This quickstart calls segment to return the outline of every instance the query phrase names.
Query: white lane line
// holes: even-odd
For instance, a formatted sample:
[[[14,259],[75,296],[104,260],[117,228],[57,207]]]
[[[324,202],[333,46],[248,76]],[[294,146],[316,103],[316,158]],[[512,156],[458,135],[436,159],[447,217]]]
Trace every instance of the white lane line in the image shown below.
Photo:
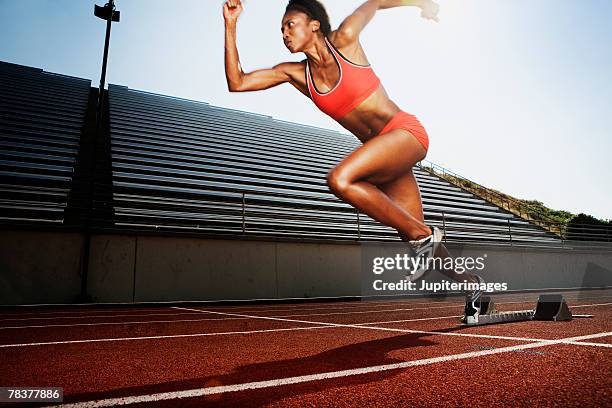
[[[135,396],[81,402],[61,405],[65,407],[81,408],[86,407],[107,407],[121,405],[190,398],[233,392],[259,389],[338,378],[382,372],[406,368],[479,357],[542,347],[559,344],[608,336],[612,335],[612,331],[582,336],[572,337],[552,341],[532,343],[458,354],[415,360],[399,363],[366,367],[361,368],[282,378],[271,380],[195,389]]]
[[[459,315],[455,316],[447,316],[387,321],[360,323],[350,325],[319,322],[302,322],[319,326],[285,328],[279,329],[269,329],[246,331],[216,332],[212,333],[200,333],[180,335],[167,335],[135,337],[74,340],[46,342],[13,344],[0,345],[0,349],[5,348],[36,346],[57,345],[104,342],[127,341],[147,340],[170,339],[192,337],[203,337],[233,335],[242,335],[262,333],[268,333],[299,330],[310,330],[330,328],[359,328],[392,332],[418,334],[453,336],[519,341],[534,342],[558,341],[554,339],[547,339],[516,337],[462,333],[429,331],[405,329],[377,327],[372,327],[370,325],[391,323],[460,318],[462,316]],[[566,342],[566,344],[573,345],[604,347],[612,347],[612,344],[600,343],[572,342]]]
[[[38,318],[36,317],[20,318],[0,319],[0,321],[13,321],[36,320],[45,320],[68,319],[78,319],[101,318],[135,317],[160,316],[171,316],[185,314],[194,314],[192,313],[162,313],[158,314],[135,314],[129,315],[125,314],[113,315],[103,315],[81,316],[64,316],[44,317]],[[423,307],[419,308],[399,309],[374,310],[370,312],[377,312],[407,310],[427,310],[432,308],[430,307]],[[464,306],[464,303],[445,303],[447,306],[440,306],[444,308]],[[253,310],[243,311],[241,313],[251,312],[249,313],[270,312],[272,311],[264,311],[257,309]],[[344,309],[340,307],[338,308],[328,308],[324,310]],[[289,316],[296,316],[309,315],[307,314],[301,314],[297,315],[286,315]],[[363,313],[367,313],[369,311],[360,311]],[[346,314],[351,312],[338,312]],[[178,307],[171,307],[171,309],[175,309]],[[384,307],[392,307],[391,305]],[[218,311],[223,312],[223,309]],[[316,313],[311,315],[317,315]]]
[[[0,345],[0,348],[8,348],[34,346],[60,345],[69,344],[104,342],[110,342],[142,340],[170,339],[179,338],[200,337],[226,335],[238,335],[262,333],[303,330],[308,330],[332,328],[332,326],[319,326],[317,327],[296,327],[276,329],[270,329],[247,331],[224,332],[214,333],[200,333],[179,335],[149,336],[125,338],[115,338],[95,339],[60,341],[48,342],[13,344]]]
[[[328,302],[300,303],[292,303],[286,304],[282,303],[257,305],[258,304],[240,305],[208,305],[201,302],[203,304],[194,304],[193,307],[213,307],[223,309],[228,309],[228,311],[246,308],[252,310],[255,306],[259,309],[265,309],[276,310],[279,308],[284,308],[291,310],[296,308],[303,309],[309,305],[318,306],[317,309],[323,309],[327,306],[341,305],[345,304],[353,306],[369,305],[373,306],[382,305],[380,306],[399,304],[428,304],[432,301],[422,302],[412,302],[418,298],[414,299],[407,299],[391,301],[365,300],[340,301]],[[64,311],[58,310],[53,311],[44,311],[38,312],[32,311],[0,313],[0,317],[5,315],[26,314],[35,314],[72,313],[76,314],[81,313],[88,313],[92,310],[68,310]],[[129,311],[130,309],[137,308],[140,310],[157,310],[163,307],[172,307],[159,302],[160,307],[154,307],[138,308],[137,303],[129,305],[135,306],[128,309],[120,309],[124,311]],[[99,310],[102,312],[112,312],[112,310]]]
[[[292,319],[258,316],[250,316],[251,318],[255,319],[270,320],[297,323],[312,323],[337,327],[362,328],[373,330],[386,331],[405,333],[414,333],[436,335],[443,335],[469,337],[511,340],[535,342],[558,341],[553,339],[524,338],[518,337],[488,335],[464,333],[444,332],[428,331],[380,327],[365,323],[357,324],[344,324],[324,322],[316,322]],[[232,313],[226,313],[211,311],[201,311],[204,313],[219,314],[235,316],[248,317],[249,315],[236,314]],[[595,343],[596,344],[601,347],[612,347],[612,345]],[[584,345],[584,343],[568,343],[566,344]],[[187,309],[190,310],[198,310],[196,309]],[[186,308],[178,308],[182,310]],[[373,323],[376,324],[383,324],[381,323]]]
[[[309,304],[282,305],[283,304],[266,306],[251,305],[239,306],[211,306],[216,310],[229,312],[234,311],[243,313],[260,312],[291,312],[297,309],[301,311],[360,308],[375,307],[395,307],[419,305],[429,305],[436,303],[463,305],[462,302],[453,303],[445,301],[429,301],[423,302],[405,301],[371,301],[366,301],[336,302],[329,303],[326,307],[325,304],[317,303],[315,305],[320,307],[309,307]],[[115,313],[113,310],[90,310],[88,311],[63,311],[31,312],[17,312],[9,314],[4,314],[0,313],[0,321],[5,320],[1,317],[15,316],[40,315],[49,315],[58,313],[70,315],[70,314],[81,315],[94,312],[99,314],[104,313],[108,315]],[[133,310],[127,309],[121,309],[120,312],[128,312],[136,310],[141,311],[158,311],[162,308],[149,308],[141,309],[134,306]],[[208,307],[205,305],[195,305],[191,307]],[[55,316],[55,318],[62,318],[71,316]],[[85,317],[99,317],[97,316],[82,316]],[[29,317],[34,320],[37,317]]]
[[[133,312],[136,310],[144,312],[151,311],[158,311],[166,307],[159,306],[157,307],[138,307],[135,305],[127,308],[114,308],[111,306],[101,309],[92,306],[84,310],[63,310],[43,311],[45,310],[38,311],[34,310],[28,311],[19,311],[0,313],[0,317],[26,316],[31,315],[52,315],[56,314],[77,315],[81,315],[89,313],[98,313],[115,314],[123,312],[128,313]]]
[[[596,346],[603,347],[612,348],[612,344],[600,343],[588,342],[579,341],[575,342],[568,343],[566,344],[577,345],[581,345]]]
[[[98,326],[134,324],[172,323],[179,322],[221,321],[248,319],[252,317],[234,317],[230,318],[193,319],[173,320],[151,321],[115,322],[84,323],[68,324],[33,325],[19,326],[10,326],[0,327],[0,330],[15,329],[47,328],[60,327]],[[447,306],[442,306],[423,308],[397,309],[374,311],[335,312],[333,313],[305,314],[282,315],[270,316],[271,317],[297,317],[318,316],[377,313],[420,310],[439,309],[458,307],[462,307],[464,305],[449,305]],[[604,303],[602,304],[592,304],[571,306],[572,308],[583,307],[612,305],[612,303]],[[193,315],[199,313],[172,313],[168,314],[162,314],[167,316],[188,315]],[[105,318],[111,317],[115,318],[120,317],[128,317],[127,315],[119,315],[115,316],[102,316]],[[134,315],[129,317],[137,317],[154,316],[152,313],[148,315]],[[511,302],[499,303],[498,301],[497,305],[513,303],[525,303],[523,302]],[[390,322],[403,322],[407,320],[398,320]],[[71,317],[74,318],[88,318],[86,317]],[[188,309],[191,310],[201,310],[199,309]],[[57,319],[55,318],[45,318],[48,319]],[[32,319],[23,319],[27,321]],[[416,321],[411,319],[410,321]]]
[[[251,303],[265,301],[264,303],[239,304],[245,301],[220,300],[216,301],[186,301],[182,303],[192,303],[192,307],[198,306],[205,307],[216,307],[233,310],[243,308],[250,308],[257,304],[259,308],[274,309],[280,307],[291,308],[303,308],[308,305],[322,306],[340,304],[356,304],[360,303],[377,304],[410,304],[419,302],[412,302],[423,298],[418,296],[410,297],[405,296],[397,299],[385,300],[386,296],[356,300],[357,296],[350,296],[353,300],[340,300],[343,298],[328,298],[332,300],[312,302],[304,302],[305,298],[257,299],[250,299]],[[557,291],[562,293],[567,300],[581,300],[612,297],[612,295],[604,295],[612,290],[612,286],[608,289],[590,290],[581,290],[581,288],[543,288],[526,292],[518,292],[496,293],[495,297],[502,297],[506,299],[533,301],[540,293]],[[142,303],[105,303],[83,304],[46,304],[20,305],[12,306],[24,309],[33,309],[52,306],[74,309],[100,305],[121,308],[126,311]],[[54,310],[45,312],[9,311],[4,313],[0,312],[0,316],[13,314],[44,313],[87,313],[91,311],[79,310]],[[142,310],[151,309],[158,309],[177,302],[159,302],[152,306],[142,306]],[[214,306],[221,302],[235,302],[234,306],[230,304]],[[574,299],[570,299],[569,296],[578,296],[582,295],[591,294]],[[311,300],[324,298],[312,298]],[[599,293],[602,295],[593,296]]]
[[[167,323],[175,323],[208,322],[235,320],[247,320],[252,319],[249,317],[229,317],[231,318],[219,319],[218,318],[212,319],[200,319],[178,320],[155,320],[148,322],[123,322],[101,323],[89,323],[67,324],[54,324],[38,326],[22,326],[0,327],[0,330],[9,329],[34,329],[41,328],[45,329],[51,327],[67,327],[90,326],[112,325],[131,324],[144,324]],[[415,322],[426,320],[451,319],[462,317],[460,316],[440,316],[438,317],[426,317],[418,319],[388,320],[387,321],[370,323],[355,323],[358,324],[373,324],[392,323]]]
[[[97,326],[114,325],[123,325],[150,324],[173,323],[196,322],[201,322],[205,321],[212,322],[216,321],[241,320],[245,320],[249,318],[237,318],[225,318],[221,319],[217,318],[193,319],[169,320],[139,321],[117,322],[82,323],[72,324],[62,324],[40,325],[16,326],[12,326],[0,327],[0,330],[19,329],[46,328],[67,327]]]
[[[441,306],[417,308],[410,308],[379,310],[342,312],[322,313],[318,313],[295,314],[271,316],[274,317],[295,317],[318,316],[339,315],[362,314],[407,311],[421,310],[440,309],[458,307],[463,307],[463,304],[449,304],[445,306]],[[169,316],[193,315],[198,313],[163,313],[161,314],[137,314],[133,315],[97,316],[68,316],[56,317],[34,318],[4,319],[4,321],[17,321],[40,320],[75,319],[110,318],[136,317]],[[18,328],[62,327],[96,325],[93,323],[89,324],[57,325],[37,325],[0,327],[0,330],[7,328],[13,329]],[[612,303],[600,303],[602,304],[572,305],[569,307],[578,307],[601,306],[612,305]],[[497,305],[528,303],[521,301],[515,301],[513,302],[496,302]],[[127,324],[123,322],[111,323],[107,322],[96,323],[101,325],[116,324]],[[236,320],[236,318],[227,319],[225,318],[209,319],[222,321],[227,320]],[[186,310],[195,310],[199,311],[202,309],[195,309],[183,308]],[[261,312],[258,310],[253,310],[253,312]],[[176,310],[179,307],[171,307]],[[139,322],[130,322],[135,324]]]
[[[412,302],[402,301],[392,302],[355,301],[351,302],[336,302],[332,303],[327,306],[313,307],[308,307],[308,304],[296,305],[256,306],[258,305],[238,306],[213,306],[215,310],[224,311],[255,312],[259,311],[290,312],[297,309],[305,311],[312,310],[322,310],[352,308],[369,307],[387,307],[417,305],[427,305],[433,303],[432,301],[426,302]],[[0,318],[12,316],[42,315],[65,314],[67,316],[54,316],[59,318],[64,317],[68,317],[71,315],[83,315],[88,313],[109,314],[120,312],[134,312],[134,309],[144,312],[148,310],[153,311],[159,311],[163,307],[153,308],[139,308],[135,307],[131,309],[106,310],[68,311],[52,311],[30,312],[0,313]],[[205,305],[195,305],[191,307],[208,307]],[[317,303],[317,306],[321,305]]]
[[[366,310],[343,312],[319,313],[292,314],[286,315],[277,315],[283,317],[324,316],[329,315],[363,314],[372,313],[379,313],[405,311],[440,309],[459,307],[463,307],[463,304],[452,304],[452,305],[432,307],[404,308],[379,310]],[[14,319],[4,319],[7,320],[14,321],[37,320],[77,319],[104,318],[134,317],[165,316],[193,315],[198,313],[166,313],[164,314],[125,315],[107,316],[81,316],[59,317],[32,318]],[[201,309],[195,309],[172,307],[173,309],[196,310],[196,311]],[[222,321],[226,319],[220,318],[216,320]],[[261,311],[254,310],[255,314],[256,313]]]
[[[357,307],[379,307],[406,306],[422,304],[429,305],[433,303],[446,303],[446,301],[432,300],[421,302],[415,302],[418,298],[413,299],[402,299],[386,301],[380,300],[374,300],[326,302],[287,304],[266,305],[220,306],[210,306],[219,311],[255,312],[268,310],[277,312],[284,311],[291,311],[297,309],[305,311],[312,310],[327,310],[331,308]],[[15,312],[0,313],[0,318],[10,316],[38,315],[63,314],[84,314],[93,312],[113,314],[118,311],[123,312],[130,312],[134,309],[141,311],[145,311],[150,310],[155,311],[161,309],[164,303],[160,303],[160,307],[138,308],[135,303],[132,308],[126,308],[114,310],[110,309],[96,310],[66,310],[44,311],[37,312],[33,311]],[[508,298],[505,300],[518,300],[533,301],[537,298],[532,299],[513,294],[499,294],[498,296]],[[612,297],[612,295],[608,296],[605,295],[596,297],[582,297],[576,300],[596,299],[606,297]],[[201,305],[194,305],[191,307],[209,307],[203,304]],[[579,294],[571,291],[568,295]],[[566,297],[564,297],[568,300],[573,300]],[[316,307],[308,307],[311,305]],[[248,310],[240,310],[245,308]]]
[[[557,341],[557,339],[552,339],[530,338],[506,336],[492,335],[469,333],[442,332],[414,330],[409,329],[395,329],[392,331],[420,334],[436,335],[465,337],[470,338],[480,338],[504,340],[535,342]],[[612,344],[600,343],[591,343],[572,341],[564,341],[563,344],[572,345],[584,345],[608,348],[612,348]],[[374,327],[367,326],[364,328],[372,328]],[[379,323],[384,325],[384,322]]]
[[[391,312],[408,311],[421,310],[444,309],[458,307],[464,308],[464,303],[459,304],[448,304],[445,306],[435,306],[412,308],[401,308],[385,310],[371,310],[359,311],[341,312],[319,313],[292,314],[288,315],[283,315],[271,316],[274,317],[295,317],[318,316],[346,315],[349,314],[367,314]],[[529,303],[527,302],[516,301],[512,302],[495,302],[496,305],[517,304]],[[597,306],[612,305],[612,303],[603,303],[601,304],[593,304]],[[572,307],[579,307],[592,306],[590,303],[589,305],[575,306],[569,306]],[[194,311],[199,309],[190,309]]]
[[[448,316],[446,317],[438,317],[430,318],[414,319],[406,320],[402,319],[398,320],[384,321],[368,323],[355,323],[358,325],[364,325],[362,324],[369,325],[377,324],[398,323],[409,322],[423,320],[432,320],[437,319],[452,318],[456,317],[459,318],[463,316]],[[570,306],[570,309],[573,308],[596,307],[601,306],[607,306],[612,305],[612,303],[605,303],[603,304],[594,304],[574,305]],[[498,306],[501,303],[497,303]],[[500,311],[503,312],[505,311]]]
[[[197,313],[157,313],[155,314],[143,314],[121,315],[117,315],[111,316],[105,315],[83,316],[70,316],[54,317],[32,318],[20,318],[4,319],[0,319],[0,321],[15,321],[38,320],[47,320],[70,319],[81,319],[104,318],[111,318],[134,317],[164,316],[193,315]]]
[[[250,317],[231,317],[229,318],[216,318],[194,319],[150,321],[139,321],[117,322],[82,323],[70,324],[33,325],[23,326],[10,326],[0,327],[0,330],[19,329],[45,328],[68,327],[72,327],[116,325],[125,325],[129,324],[133,325],[142,324],[175,323],[204,322],[224,322],[234,320],[247,320],[252,318]],[[388,321],[390,323],[426,320],[445,319],[453,317],[462,317],[460,316],[445,316],[441,317],[434,317],[415,319]],[[312,316],[312,314],[306,314],[304,315],[292,315],[270,316],[273,317],[287,317]],[[201,315],[201,312],[197,313],[187,313],[192,314]],[[325,316],[328,314],[319,314]]]
[[[0,348],[35,346],[54,345],[96,342],[130,341],[137,340],[144,340],[167,339],[190,337],[197,337],[216,336],[267,333],[298,330],[309,330],[333,328],[337,328],[337,325],[329,325],[321,326],[321,323],[310,323],[318,326],[286,328],[278,329],[269,329],[246,331],[217,332],[211,333],[200,333],[181,335],[166,335],[139,337],[115,338],[76,340],[30,343],[12,344],[0,345]],[[462,316],[445,316],[439,317],[425,318],[402,320],[402,322],[458,318]],[[363,324],[370,324],[368,323],[360,323]]]
[[[222,322],[234,320],[247,320],[252,319],[249,317],[233,317],[229,318],[214,318],[196,319],[174,320],[150,321],[113,322],[91,323],[66,324],[50,325],[11,326],[0,327],[0,330],[11,329],[20,329],[43,328],[66,327],[95,326],[107,325],[146,324],[169,323],[192,322],[213,322],[222,321]],[[406,322],[454,318],[459,318],[462,316],[442,316],[438,317],[434,317],[388,321],[383,322],[386,323]],[[201,313],[192,313],[194,314],[201,315]],[[373,324],[377,324],[381,322],[371,323]],[[281,316],[271,316],[274,317],[283,317]]]
[[[0,322],[7,321],[49,320],[70,319],[93,319],[98,318],[102,319],[111,318],[136,317],[169,316],[192,315],[196,313],[151,313],[149,314],[129,314],[109,315],[77,316],[32,317],[22,318],[0,319]],[[401,311],[420,310],[439,309],[455,307],[463,307],[463,303],[452,303],[440,302],[447,306],[441,306],[414,308],[392,309],[364,311],[323,313],[308,313],[284,315],[279,315],[286,317],[324,316],[338,314],[337,315],[359,313],[377,313]],[[497,305],[502,305],[528,303],[528,301],[514,301],[510,302],[496,302]],[[255,313],[266,312],[259,309],[244,311],[240,313]],[[49,325],[45,327],[64,327],[67,325]],[[340,309],[344,309],[344,306],[335,308],[326,308],[326,310]],[[612,303],[601,303],[597,305],[603,306],[612,304]],[[42,327],[37,324],[32,326],[21,326],[24,327]],[[584,306],[570,306],[573,307],[586,307]],[[224,310],[213,309],[222,312]],[[571,302],[572,299],[565,299]],[[382,307],[392,307],[392,305]],[[420,303],[410,303],[413,304],[422,304]],[[358,307],[366,306],[365,304]],[[277,312],[281,310],[274,310]]]
[[[573,306],[571,305],[568,307],[573,308],[578,308],[596,306],[605,306],[612,305],[612,303],[602,303],[598,304],[591,304],[577,305]]]
[[[303,304],[291,305],[259,306],[255,309],[251,306],[220,306],[214,310],[230,312],[237,311],[242,313],[275,312],[288,312],[298,309],[302,311],[344,309],[368,307],[383,307],[410,306],[422,304],[429,305],[437,303],[433,301],[425,302],[399,301],[355,301],[350,303],[334,302],[329,304],[329,306],[313,307],[308,307]],[[100,315],[86,316],[58,316],[43,318],[31,317],[11,318],[3,319],[4,316],[45,315],[55,314],[56,313],[81,315],[93,312],[90,310],[88,311],[62,311],[40,312],[17,312],[13,314],[4,314],[0,313],[0,321],[7,320],[30,320],[51,319],[74,318],[82,318],[129,317],[146,316],[150,316],[155,314],[119,314],[112,310],[98,310],[94,312]],[[495,302],[499,304],[525,303],[537,301],[537,297],[529,298],[519,298],[514,295],[497,295],[502,300],[513,300],[505,302]],[[567,301],[584,301],[588,299],[600,299],[610,297],[611,296],[604,296],[572,298],[564,297]],[[143,311],[149,310],[156,311],[161,308],[148,308],[136,310]],[[451,305],[463,305],[463,303],[439,302]],[[129,312],[134,310],[121,309],[120,312]],[[247,310],[239,310],[243,308],[247,308]]]

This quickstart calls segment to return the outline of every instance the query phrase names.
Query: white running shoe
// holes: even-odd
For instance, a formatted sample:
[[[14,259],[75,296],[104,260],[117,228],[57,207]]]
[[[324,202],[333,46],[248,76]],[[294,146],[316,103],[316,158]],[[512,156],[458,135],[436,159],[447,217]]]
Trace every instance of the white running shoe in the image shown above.
[[[428,258],[433,258],[444,236],[444,235],[440,229],[436,227],[430,227],[432,230],[432,235],[429,236],[420,240],[408,241],[415,253],[414,258],[420,259],[419,260],[417,267],[415,271],[411,271],[405,278],[410,282],[414,282],[422,277],[427,272],[433,268],[428,268],[427,261]],[[420,258],[424,258],[421,262]]]
[[[480,275],[475,275],[478,281],[479,288],[469,292],[466,295],[466,300],[464,312],[464,316],[462,317],[461,322],[465,324],[477,324],[478,322],[481,310],[481,300],[483,292],[480,286],[485,283],[484,279]]]

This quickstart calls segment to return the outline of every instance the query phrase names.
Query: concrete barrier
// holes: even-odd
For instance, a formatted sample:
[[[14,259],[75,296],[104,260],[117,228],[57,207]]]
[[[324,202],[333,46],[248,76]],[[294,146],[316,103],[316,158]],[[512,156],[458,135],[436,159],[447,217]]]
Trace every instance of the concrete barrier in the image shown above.
[[[269,240],[207,239],[203,238],[116,234],[94,234],[91,241],[88,283],[88,293],[96,303],[271,299],[355,296],[361,296],[363,244],[347,242],[284,242]],[[0,305],[73,303],[80,292],[81,278],[79,273],[84,241],[80,233],[16,231],[0,231]],[[453,256],[486,257],[486,267],[482,274],[488,282],[507,282],[509,290],[522,290],[612,287],[612,251],[606,250],[507,247],[472,245],[448,245]],[[367,243],[371,247],[387,250],[390,243]],[[428,279],[443,279],[436,271]]]

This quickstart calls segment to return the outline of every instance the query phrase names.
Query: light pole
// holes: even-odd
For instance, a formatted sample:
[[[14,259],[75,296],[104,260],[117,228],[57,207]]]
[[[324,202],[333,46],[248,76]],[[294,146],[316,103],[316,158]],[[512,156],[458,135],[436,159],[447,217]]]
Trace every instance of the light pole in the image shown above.
[[[94,11],[94,15],[102,19],[107,21],[105,41],[102,69],[99,90],[97,113],[97,125],[99,130],[103,106],[104,97],[104,91],[106,76],[108,53],[110,38],[111,26],[112,22],[120,22],[120,12],[115,9],[114,0],[110,0],[103,8],[95,4]]]
[[[96,150],[102,136],[102,130],[104,95],[108,55],[111,27],[112,22],[119,22],[120,18],[120,12],[115,10],[114,0],[110,0],[102,7],[94,5],[94,15],[99,18],[107,21],[102,70],[96,109],[96,126],[95,137],[92,144],[90,173],[88,176],[89,182],[87,200],[86,215],[84,221],[84,241],[83,254],[81,268],[81,287],[80,302],[88,302],[92,300],[87,294],[87,286],[91,239],[91,220],[93,212],[94,201],[94,184],[96,176],[96,169],[97,157]]]

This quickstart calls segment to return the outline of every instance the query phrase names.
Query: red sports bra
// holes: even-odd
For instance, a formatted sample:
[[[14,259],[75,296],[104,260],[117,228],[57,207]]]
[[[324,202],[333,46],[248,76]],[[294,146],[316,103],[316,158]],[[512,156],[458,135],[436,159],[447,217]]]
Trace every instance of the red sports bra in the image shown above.
[[[319,109],[333,118],[337,120],[344,116],[356,107],[374,92],[379,86],[380,80],[374,72],[370,65],[364,66],[355,64],[349,61],[341,55],[325,36],[325,41],[334,56],[339,66],[340,76],[338,82],[333,89],[326,93],[322,94],[317,91],[312,79],[308,59],[306,65],[306,73],[308,89],[312,100]]]

